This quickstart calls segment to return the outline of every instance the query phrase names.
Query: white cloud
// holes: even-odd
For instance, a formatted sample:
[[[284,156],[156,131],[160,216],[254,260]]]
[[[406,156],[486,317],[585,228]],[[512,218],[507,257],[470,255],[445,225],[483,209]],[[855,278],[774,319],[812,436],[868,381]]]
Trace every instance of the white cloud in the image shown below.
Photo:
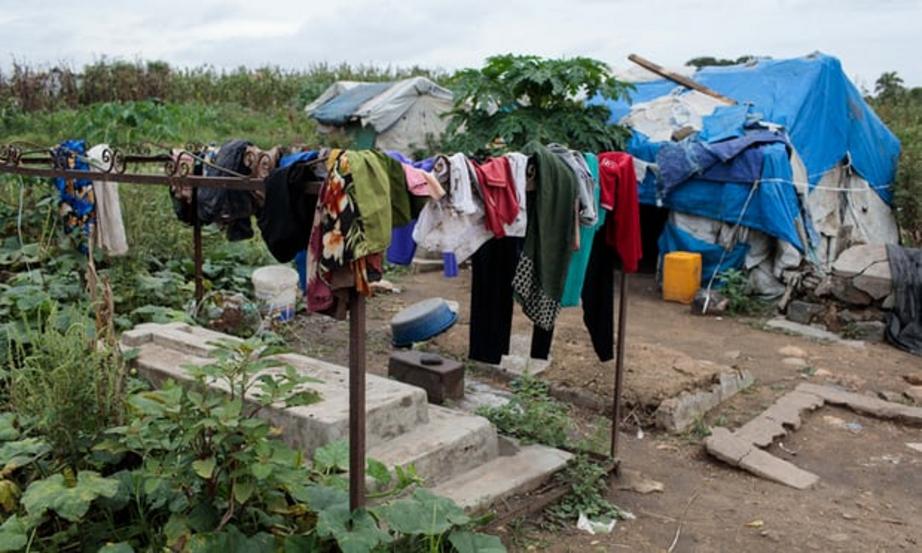
[[[882,71],[897,70],[910,85],[922,85],[922,66],[916,61],[922,42],[917,22],[922,21],[922,2],[915,0],[765,0],[751,3],[734,0],[649,0],[642,2],[617,0],[521,1],[472,0],[464,3],[445,0],[346,0],[334,4],[288,0],[261,1],[171,0],[153,3],[92,0],[55,6],[52,2],[0,0],[0,68],[14,58],[33,63],[85,63],[101,56],[165,60],[182,65],[210,64],[219,67],[271,64],[300,69],[317,62],[375,63],[404,66],[416,64],[450,69],[479,65],[487,55],[510,52],[558,56],[584,55],[599,58],[617,66],[627,65],[626,55],[634,51],[665,65],[679,65],[698,55],[735,57],[746,54],[792,57],[818,50],[840,57],[848,74],[870,84]]]

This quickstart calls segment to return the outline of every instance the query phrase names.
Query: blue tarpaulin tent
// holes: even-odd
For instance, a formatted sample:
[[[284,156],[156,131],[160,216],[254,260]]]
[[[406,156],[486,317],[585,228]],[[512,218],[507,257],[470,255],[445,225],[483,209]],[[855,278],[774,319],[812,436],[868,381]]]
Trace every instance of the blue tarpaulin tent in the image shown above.
[[[792,166],[786,146],[793,149],[803,162],[811,189],[831,170],[846,162],[889,205],[901,145],[891,131],[882,123],[844,73],[838,59],[818,53],[799,58],[783,60],[762,59],[750,64],[700,69],[692,79],[738,102],[737,106],[719,107],[703,119],[700,131],[678,143],[653,139],[634,129],[628,149],[636,158],[652,163],[675,160],[692,174],[663,194],[663,176],[649,170],[640,184],[640,202],[659,205],[679,212],[755,229],[775,238],[785,240],[804,253],[812,246],[800,238],[804,235],[815,237],[809,217],[803,218],[804,210],[793,182]],[[707,153],[727,141],[740,140],[755,120],[779,125],[787,143],[756,144],[744,149],[738,157],[722,162],[713,173],[694,172],[703,152]],[[680,93],[685,89],[666,79],[637,83],[628,100],[610,101],[599,98],[591,100],[609,106],[612,123],[620,122],[636,105]],[[733,181],[728,175],[754,174],[752,163],[762,162],[755,191],[751,180]],[[674,234],[659,244],[676,244]]]

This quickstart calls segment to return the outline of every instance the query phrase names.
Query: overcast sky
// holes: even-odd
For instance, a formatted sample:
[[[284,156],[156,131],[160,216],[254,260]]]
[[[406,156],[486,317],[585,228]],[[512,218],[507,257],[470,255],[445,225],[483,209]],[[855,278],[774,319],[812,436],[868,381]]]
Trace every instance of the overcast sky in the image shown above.
[[[285,0],[171,0],[152,2],[87,0],[68,2],[37,0],[0,0],[0,68],[7,69],[14,59],[42,65],[62,61],[78,66],[102,57],[158,59],[185,66],[209,64],[219,67],[275,65],[301,69],[320,61],[456,68],[480,65],[487,55],[510,52],[554,56],[591,56],[617,67],[628,67],[627,54],[635,52],[664,65],[677,66],[698,55],[737,57],[748,53],[778,58],[800,56],[817,50],[840,57],[847,73],[861,85],[870,86],[881,72],[896,70],[909,85],[922,86],[922,0],[608,0],[538,0],[520,1],[482,0],[346,0],[321,2]]]

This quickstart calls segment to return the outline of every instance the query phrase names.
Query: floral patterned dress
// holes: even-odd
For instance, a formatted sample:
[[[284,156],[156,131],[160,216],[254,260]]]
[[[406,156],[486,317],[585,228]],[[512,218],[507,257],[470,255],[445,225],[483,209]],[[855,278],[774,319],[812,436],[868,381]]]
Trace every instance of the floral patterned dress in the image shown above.
[[[348,152],[344,150],[332,150],[327,161],[328,175],[318,194],[318,200],[308,246],[307,289],[307,302],[309,311],[327,313],[342,319],[345,315],[345,294],[353,287],[361,294],[370,295],[369,281],[380,278],[382,257],[380,252],[369,252],[363,223],[355,196],[355,187],[349,163]]]

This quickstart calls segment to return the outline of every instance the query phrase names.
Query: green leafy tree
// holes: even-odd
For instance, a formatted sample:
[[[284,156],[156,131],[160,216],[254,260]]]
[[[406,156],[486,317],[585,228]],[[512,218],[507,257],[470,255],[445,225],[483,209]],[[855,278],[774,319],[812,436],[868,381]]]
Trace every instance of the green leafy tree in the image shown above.
[[[889,71],[881,74],[876,81],[874,90],[877,97],[883,100],[894,99],[898,98],[906,91],[903,79],[894,71]]]
[[[605,106],[586,103],[585,98],[601,97],[607,99],[617,99],[625,96],[631,86],[612,77],[607,64],[590,58],[546,59],[540,57],[507,54],[488,58],[483,68],[460,71],[454,78],[455,103],[447,133],[445,149],[469,152],[478,152],[507,148],[519,148],[531,140],[563,143],[575,148],[593,150],[612,150],[622,145],[627,132],[621,127],[609,124],[610,110]]]

